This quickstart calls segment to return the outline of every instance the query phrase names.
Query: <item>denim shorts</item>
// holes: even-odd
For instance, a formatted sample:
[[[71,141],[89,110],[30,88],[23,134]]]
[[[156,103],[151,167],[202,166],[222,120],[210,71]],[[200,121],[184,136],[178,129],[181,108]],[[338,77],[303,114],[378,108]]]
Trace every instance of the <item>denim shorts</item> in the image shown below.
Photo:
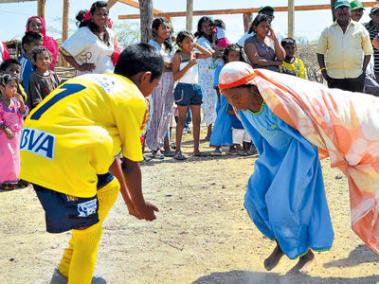
[[[75,197],[33,184],[33,186],[39,200],[42,205],[45,212],[46,230],[50,233],[60,233],[74,229],[82,229],[93,225],[99,222],[98,211],[98,200],[96,194],[94,197],[86,198]],[[108,184],[114,178],[110,173],[102,175],[98,175],[98,181],[97,186],[98,190]]]
[[[178,83],[175,89],[174,93],[175,103],[180,106],[201,105],[202,103],[202,93],[201,88],[200,86],[196,84]]]

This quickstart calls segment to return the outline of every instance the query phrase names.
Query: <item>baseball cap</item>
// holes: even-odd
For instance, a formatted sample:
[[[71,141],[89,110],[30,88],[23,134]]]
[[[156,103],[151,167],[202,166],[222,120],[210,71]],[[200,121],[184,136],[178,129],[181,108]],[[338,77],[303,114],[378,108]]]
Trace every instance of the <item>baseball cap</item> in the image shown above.
[[[364,7],[361,1],[357,0],[354,0],[350,2],[351,11],[352,10],[364,9]]]
[[[334,9],[335,10],[341,7],[346,7],[350,8],[350,4],[349,1],[345,0],[339,0],[335,2]]]

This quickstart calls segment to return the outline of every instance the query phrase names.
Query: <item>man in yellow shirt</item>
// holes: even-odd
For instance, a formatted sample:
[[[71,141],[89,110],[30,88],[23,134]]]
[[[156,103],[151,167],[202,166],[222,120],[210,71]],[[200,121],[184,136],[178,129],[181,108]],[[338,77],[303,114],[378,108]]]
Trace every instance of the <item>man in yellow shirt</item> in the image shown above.
[[[99,278],[92,279],[101,232],[102,223],[116,200],[120,186],[109,171],[116,175],[120,182],[122,195],[130,213],[140,219],[151,221],[156,218],[154,211],[158,211],[157,207],[144,200],[141,187],[141,172],[138,162],[143,159],[140,137],[145,124],[148,110],[145,96],[148,96],[157,85],[163,70],[163,59],[147,44],[131,45],[123,51],[115,68],[114,74],[88,74],[71,79],[62,84],[41,102],[30,114],[26,120],[22,134],[21,143],[22,178],[32,183],[45,212],[47,232],[58,233],[71,230],[72,237],[58,268],[55,272],[51,283],[106,283]],[[122,174],[120,162],[115,157],[122,153]]]
[[[351,20],[350,1],[342,0],[338,0],[335,4],[334,11],[336,18],[336,22],[324,29],[319,40],[317,54],[319,64],[323,76],[330,88],[338,88],[355,92],[363,92],[364,86],[366,69],[371,57],[373,50],[368,32],[363,25]]]

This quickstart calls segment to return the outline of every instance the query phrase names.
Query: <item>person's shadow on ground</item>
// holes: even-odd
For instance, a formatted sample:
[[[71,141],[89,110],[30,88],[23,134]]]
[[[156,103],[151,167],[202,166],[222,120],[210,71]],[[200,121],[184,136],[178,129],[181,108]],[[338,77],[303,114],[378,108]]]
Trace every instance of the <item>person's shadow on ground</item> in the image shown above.
[[[324,265],[325,268],[336,267],[350,267],[358,265],[364,263],[376,262],[379,263],[379,256],[366,246],[362,244],[356,247],[353,251],[351,251],[348,257],[344,259],[337,260],[331,261],[325,264]]]
[[[379,275],[365,277],[351,278],[339,278],[328,277],[324,278],[320,277],[314,277],[304,274],[281,275],[276,273],[255,272],[247,271],[240,271],[235,271],[215,273],[199,278],[192,283],[194,284],[309,284],[371,284],[378,283],[379,279]]]

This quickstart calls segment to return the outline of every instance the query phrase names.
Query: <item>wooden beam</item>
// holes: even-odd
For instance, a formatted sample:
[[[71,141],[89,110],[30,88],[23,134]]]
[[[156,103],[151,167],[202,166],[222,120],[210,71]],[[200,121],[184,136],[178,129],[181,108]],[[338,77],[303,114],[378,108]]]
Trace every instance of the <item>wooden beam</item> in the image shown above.
[[[69,20],[69,14],[70,4],[70,0],[63,0],[63,4],[62,23],[62,44],[68,38]],[[68,66],[66,61],[64,60],[63,56],[60,56],[60,65],[63,66]]]
[[[132,0],[116,0],[119,2],[130,6],[135,8],[140,9],[140,5],[139,3]],[[162,13],[164,12],[157,9],[153,9],[153,14],[158,13],[156,14]]]
[[[288,0],[288,37],[292,38],[294,37],[295,15],[295,9],[294,0]]]
[[[211,10],[203,10],[193,11],[193,16],[213,15],[236,14],[253,13],[257,13],[260,8],[242,8],[240,9],[233,9]],[[326,4],[320,5],[306,5],[296,6],[295,9],[297,11],[309,11],[326,10],[331,9],[330,5]],[[168,12],[154,13],[153,12],[154,16],[169,17],[185,17],[187,12],[183,12]],[[139,19],[139,14],[130,14],[128,15],[119,15],[117,19]],[[274,7],[275,12],[288,12],[288,6],[281,6],[279,7]],[[371,7],[379,3],[376,1],[372,1],[368,2],[361,2],[366,7]],[[118,0],[121,1],[126,1],[124,0]]]
[[[187,0],[186,10],[186,30],[190,32],[192,31],[193,23],[193,0]]]
[[[37,5],[37,15],[43,18],[45,18],[46,14],[46,0],[38,0]]]
[[[35,2],[38,0],[1,0],[0,3],[1,4],[15,3],[26,2]]]
[[[108,9],[110,9],[119,1],[117,0],[108,0],[107,5]]]
[[[250,13],[244,13],[243,16],[243,20],[244,32],[248,32],[249,29],[252,21],[252,14]]]

